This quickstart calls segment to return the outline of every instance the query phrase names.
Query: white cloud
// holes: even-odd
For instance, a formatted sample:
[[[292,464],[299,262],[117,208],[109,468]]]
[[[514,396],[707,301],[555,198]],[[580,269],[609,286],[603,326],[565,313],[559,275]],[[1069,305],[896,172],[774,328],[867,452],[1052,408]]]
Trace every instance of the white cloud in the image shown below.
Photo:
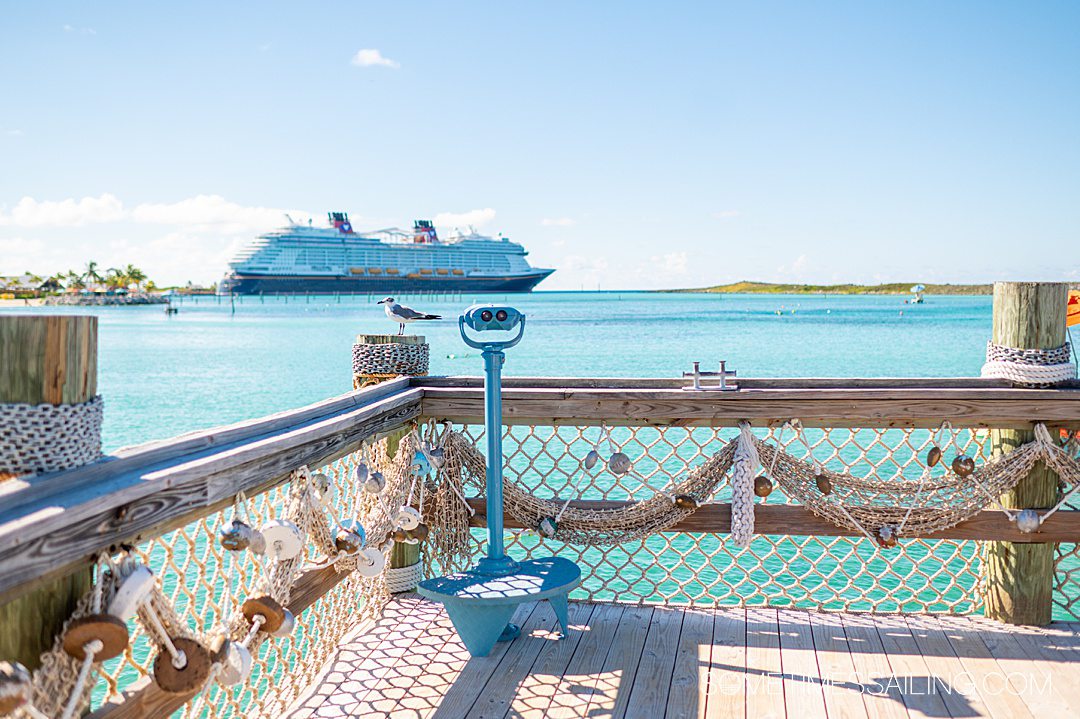
[[[606,258],[602,257],[592,257],[574,254],[565,256],[558,268],[573,272],[591,272],[593,273],[604,272],[609,268],[609,264]]]
[[[97,34],[95,29],[88,27],[76,27],[66,23],[63,27],[65,32],[74,33],[93,35]]]
[[[685,274],[688,269],[688,257],[686,252],[675,252],[665,254],[660,258],[663,271],[673,274]]]
[[[481,227],[491,222],[496,217],[496,211],[490,207],[483,209],[476,209],[461,213],[450,213],[446,212],[437,214],[434,219],[434,224],[440,227],[461,228],[470,226],[475,227]]]
[[[260,232],[284,225],[286,212],[290,213],[294,220],[301,222],[307,219],[306,213],[265,207],[247,207],[226,200],[218,195],[199,195],[173,203],[146,203],[138,205],[132,212],[132,217],[136,222],[154,224],[169,224],[198,229],[213,229],[221,233]]]
[[[788,276],[800,276],[807,270],[810,264],[810,260],[806,254],[800,254],[793,262],[788,265],[783,265],[777,268],[777,272],[781,275]]]
[[[126,215],[120,200],[112,194],[105,193],[97,197],[85,197],[79,200],[71,198],[60,201],[39,201],[29,197],[23,197],[9,213],[0,209],[0,226],[39,227],[49,226],[72,227],[95,223],[112,222],[124,219]]]
[[[577,223],[572,218],[566,217],[559,218],[543,218],[540,224],[544,226],[565,227],[572,226]]]
[[[729,209],[713,213],[713,217],[716,219],[729,219],[737,217],[741,214],[739,210],[733,210]]]
[[[378,49],[361,49],[352,58],[351,63],[356,66],[363,67],[386,67],[396,69],[400,68],[400,63],[385,57],[381,53]]]
[[[228,201],[218,195],[200,195],[172,203],[142,203],[129,212],[115,195],[106,192],[98,197],[73,198],[57,201],[41,201],[25,196],[8,213],[0,209],[0,226],[25,227],[77,227],[92,224],[128,221],[143,224],[161,224],[206,230],[210,229],[223,234],[264,231],[284,224],[286,211],[299,223],[308,219],[308,214],[298,211],[256,206],[249,207]]]
[[[21,129],[12,128],[4,130],[4,133],[9,136],[21,136],[25,134]]]

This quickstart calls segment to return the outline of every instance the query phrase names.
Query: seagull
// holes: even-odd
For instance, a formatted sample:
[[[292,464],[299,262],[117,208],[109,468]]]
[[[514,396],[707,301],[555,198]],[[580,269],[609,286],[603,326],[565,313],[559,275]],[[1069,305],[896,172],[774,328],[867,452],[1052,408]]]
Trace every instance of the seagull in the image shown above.
[[[406,323],[408,323],[419,320],[437,320],[443,318],[438,315],[427,314],[419,312],[409,307],[398,304],[393,297],[388,297],[376,303],[385,305],[384,309],[387,316],[399,324],[399,330],[398,335],[403,335]]]

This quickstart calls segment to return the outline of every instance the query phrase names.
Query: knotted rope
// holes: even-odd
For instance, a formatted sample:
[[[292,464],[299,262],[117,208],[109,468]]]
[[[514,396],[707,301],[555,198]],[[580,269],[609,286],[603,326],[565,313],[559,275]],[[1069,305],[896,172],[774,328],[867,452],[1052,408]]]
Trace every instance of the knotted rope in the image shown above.
[[[752,539],[754,531],[754,514],[753,510],[754,500],[753,486],[756,470],[760,463],[759,454],[749,424],[743,421],[740,425],[740,432],[735,451],[732,475],[732,506],[731,539],[734,544],[742,549],[748,547]]]

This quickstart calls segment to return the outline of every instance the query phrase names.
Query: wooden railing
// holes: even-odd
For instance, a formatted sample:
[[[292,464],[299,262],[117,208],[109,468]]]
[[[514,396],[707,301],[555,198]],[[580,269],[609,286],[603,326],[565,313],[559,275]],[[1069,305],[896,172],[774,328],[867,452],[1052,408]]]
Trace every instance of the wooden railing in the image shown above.
[[[354,452],[368,439],[429,419],[461,426],[479,424],[483,415],[483,388],[478,378],[402,378],[300,409],[236,425],[198,432],[121,451],[93,464],[61,474],[0,482],[0,603],[6,602],[50,580],[86,566],[100,553],[146,542],[228,508],[241,491],[251,498],[280,486],[300,465],[318,469]],[[810,380],[742,380],[738,392],[684,392],[679,381],[663,379],[506,378],[503,399],[505,422],[512,426],[733,427],[746,420],[756,427],[777,427],[796,417],[807,427],[910,428],[934,429],[944,421],[966,428],[1029,429],[1042,422],[1052,429],[1080,430],[1080,387],[1040,390],[1014,389],[1001,381],[968,379]],[[1022,534],[997,510],[988,509],[955,527],[932,535],[934,540],[991,540],[1021,543],[1080,543],[1080,510],[1062,509],[1035,534]],[[793,504],[767,504],[756,509],[757,533],[768,535],[856,536]],[[128,701],[100,709],[100,716],[149,716],[176,709],[191,697],[164,697],[144,676],[135,685],[123,686]],[[342,578],[332,567],[304,572],[294,589],[292,607],[297,612],[310,608]],[[670,531],[718,534],[730,532],[730,504],[706,504]],[[484,525],[484,502],[472,496],[473,526]],[[619,506],[624,500],[575,500],[579,506]],[[512,517],[506,517],[507,529],[520,528]]]

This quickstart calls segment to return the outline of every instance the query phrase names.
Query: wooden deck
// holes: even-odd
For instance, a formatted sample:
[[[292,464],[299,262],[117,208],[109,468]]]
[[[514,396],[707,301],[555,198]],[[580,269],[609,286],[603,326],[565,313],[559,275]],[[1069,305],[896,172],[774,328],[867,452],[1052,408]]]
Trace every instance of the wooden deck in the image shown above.
[[[1080,716],[1080,626],[1060,623],[1043,629],[1007,627],[979,618],[826,614],[770,609],[690,609],[570,603],[570,637],[555,642],[554,615],[546,604],[522,606],[515,620],[524,628],[520,640],[498,645],[489,658],[470,658],[440,606],[413,595],[400,595],[391,602],[379,623],[345,639],[312,687],[285,716],[295,719],[340,717],[569,719],[574,717],[643,719],[799,717],[973,717],[1061,719]]]

